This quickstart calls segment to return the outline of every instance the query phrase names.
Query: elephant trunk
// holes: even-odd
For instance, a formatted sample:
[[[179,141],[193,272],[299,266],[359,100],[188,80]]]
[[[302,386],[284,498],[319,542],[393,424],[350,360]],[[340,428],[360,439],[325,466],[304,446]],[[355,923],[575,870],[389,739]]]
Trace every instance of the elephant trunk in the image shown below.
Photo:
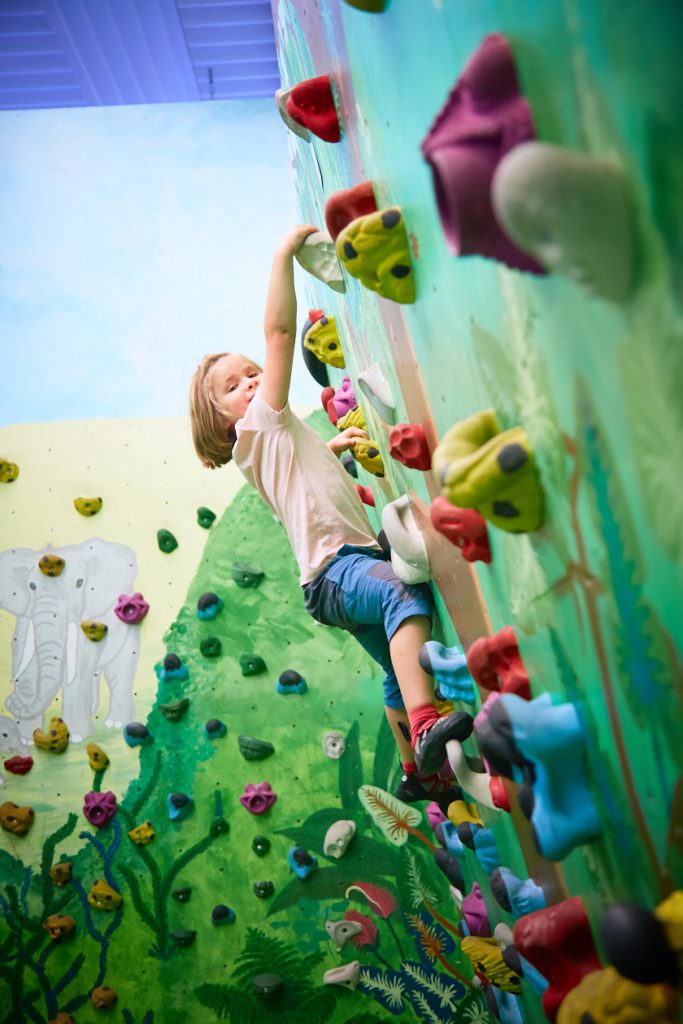
[[[41,595],[36,599],[33,617],[36,649],[38,660],[38,682],[33,713],[38,715],[46,709],[64,682],[66,665],[67,609],[65,604],[48,595]]]

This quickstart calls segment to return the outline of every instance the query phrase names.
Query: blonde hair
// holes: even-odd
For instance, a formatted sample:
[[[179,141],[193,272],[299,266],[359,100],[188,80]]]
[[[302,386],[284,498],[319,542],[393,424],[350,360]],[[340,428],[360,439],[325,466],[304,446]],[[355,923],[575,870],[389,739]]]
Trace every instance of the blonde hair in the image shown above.
[[[199,459],[205,467],[214,469],[231,461],[233,448],[236,441],[236,433],[233,423],[226,428],[212,391],[209,376],[215,364],[230,352],[223,352],[205,356],[192,377],[189,394],[190,420],[193,443]]]

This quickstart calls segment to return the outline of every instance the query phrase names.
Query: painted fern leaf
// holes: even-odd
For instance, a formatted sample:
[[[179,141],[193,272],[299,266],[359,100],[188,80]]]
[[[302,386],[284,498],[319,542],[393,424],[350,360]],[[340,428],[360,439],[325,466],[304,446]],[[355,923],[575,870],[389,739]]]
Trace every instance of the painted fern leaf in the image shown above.
[[[683,338],[672,332],[659,331],[650,329],[646,341],[639,337],[636,344],[625,346],[621,354],[621,369],[628,421],[632,439],[640,492],[650,525],[665,551],[674,561],[683,562],[683,486],[680,473],[673,468],[683,466],[683,405],[680,398],[683,393]]]
[[[410,895],[410,903],[413,908],[417,909],[426,902],[433,905],[441,901],[441,897],[427,885],[423,878],[418,861],[412,851],[406,847],[407,861],[405,868],[405,876]]]
[[[420,1020],[426,1024],[447,1024],[449,1023],[440,1017],[430,1006],[427,1000],[418,992],[416,991],[411,994],[411,1000],[420,1013]]]
[[[456,1008],[458,1000],[464,992],[462,985],[457,987],[446,982],[443,976],[436,973],[425,970],[416,963],[404,961],[402,965],[402,971],[434,997],[438,998],[441,1007],[452,1011]]]
[[[401,1014],[405,1007],[404,1001],[405,995],[405,983],[400,974],[394,971],[385,970],[372,966],[366,966],[361,969],[359,977],[359,986],[360,990],[372,996],[391,1013],[395,1015]]]
[[[409,830],[417,827],[421,820],[421,812],[399,800],[387,792],[376,787],[364,784],[357,792],[361,802],[385,836],[393,845],[401,846],[407,841]]]

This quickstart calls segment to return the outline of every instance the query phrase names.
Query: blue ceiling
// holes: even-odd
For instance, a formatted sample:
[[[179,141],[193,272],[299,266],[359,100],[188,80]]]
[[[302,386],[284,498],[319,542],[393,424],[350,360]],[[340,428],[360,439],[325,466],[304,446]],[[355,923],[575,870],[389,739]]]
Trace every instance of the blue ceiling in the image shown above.
[[[174,102],[271,96],[280,85],[270,0],[0,0],[0,109],[17,109]]]

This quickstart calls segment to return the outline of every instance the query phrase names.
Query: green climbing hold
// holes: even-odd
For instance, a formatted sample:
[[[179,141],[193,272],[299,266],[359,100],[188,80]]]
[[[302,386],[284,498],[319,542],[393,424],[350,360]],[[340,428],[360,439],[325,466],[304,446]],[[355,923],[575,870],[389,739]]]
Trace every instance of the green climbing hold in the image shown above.
[[[170,936],[176,946],[183,947],[187,947],[193,943],[197,934],[195,930],[187,929],[178,929],[171,931]]]
[[[174,535],[168,529],[161,529],[157,531],[157,541],[160,550],[165,553],[171,553],[178,547],[178,543]]]
[[[212,820],[209,831],[211,836],[215,838],[220,835],[228,833],[230,827],[228,822],[221,814]]]
[[[239,659],[242,673],[245,677],[259,674],[265,672],[267,667],[264,660],[259,655],[241,655]]]
[[[172,895],[175,900],[182,903],[187,902],[190,898],[192,890],[191,886],[181,886],[172,890]]]
[[[344,0],[348,5],[359,10],[371,13],[381,13],[384,11],[386,4],[386,0]]]
[[[159,711],[168,721],[177,722],[181,720],[187,712],[190,703],[189,698],[185,697],[174,702],[161,704],[159,706]]]
[[[197,510],[197,521],[200,526],[206,529],[210,529],[216,518],[216,514],[210,509],[206,507],[199,507]]]
[[[252,850],[257,856],[262,857],[268,853],[271,847],[270,841],[265,835],[260,834],[255,836],[252,842]]]
[[[266,573],[252,569],[244,563],[236,562],[232,564],[231,573],[232,578],[240,588],[257,588],[261,583]]]
[[[241,734],[238,738],[238,743],[240,752],[245,759],[251,761],[263,760],[275,753],[275,747],[269,742]]]
[[[200,651],[205,657],[212,658],[220,656],[222,652],[222,645],[220,639],[210,636],[203,638],[200,642]]]

